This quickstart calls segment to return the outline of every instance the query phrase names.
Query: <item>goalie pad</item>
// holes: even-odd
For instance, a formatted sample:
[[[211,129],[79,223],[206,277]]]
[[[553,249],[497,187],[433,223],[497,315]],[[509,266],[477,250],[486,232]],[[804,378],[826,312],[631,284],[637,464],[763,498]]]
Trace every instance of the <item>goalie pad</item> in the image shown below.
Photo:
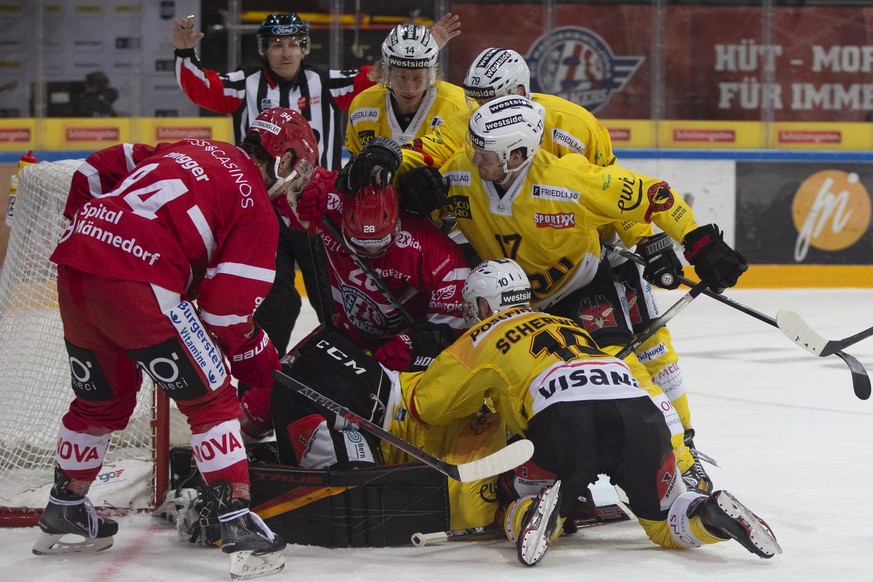
[[[421,531],[443,531],[449,528],[449,503],[447,477],[420,463],[360,468],[348,471],[328,471],[303,469],[275,465],[275,452],[270,443],[262,443],[249,448],[252,510],[260,516],[271,530],[291,543],[329,547],[382,547],[408,545],[412,534]],[[217,511],[203,503],[209,496],[202,493],[203,484],[193,467],[189,446],[171,449],[171,490],[183,492],[180,497],[191,499],[190,486],[198,489],[197,501],[188,508],[186,522],[178,525],[181,539],[215,546],[220,534]]]

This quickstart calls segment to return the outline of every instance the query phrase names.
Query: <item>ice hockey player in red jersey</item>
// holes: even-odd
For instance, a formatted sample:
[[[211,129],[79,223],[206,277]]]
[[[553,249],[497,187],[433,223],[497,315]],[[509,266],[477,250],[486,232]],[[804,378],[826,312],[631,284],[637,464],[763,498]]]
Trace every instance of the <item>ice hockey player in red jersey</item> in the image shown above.
[[[319,169],[293,208],[282,199],[283,214],[294,227],[308,230],[321,238],[326,251],[335,313],[331,322],[357,345],[372,352],[376,359],[389,370],[423,370],[441,349],[453,341],[465,328],[460,292],[470,268],[459,246],[433,226],[427,218],[399,212],[398,192],[391,186],[366,186],[353,195],[339,195],[332,187],[337,174]],[[246,419],[244,430],[249,436],[260,437],[272,430],[269,392],[253,390],[243,394],[242,401]],[[374,283],[373,277],[379,277],[380,284]]]
[[[331,186],[333,175],[319,186],[316,179],[304,190],[296,207],[297,221],[291,225],[309,229],[323,240],[327,253],[336,314],[333,322],[359,345],[372,351],[379,362],[392,370],[423,369],[434,355],[416,342],[431,338],[435,329],[444,329],[449,343],[465,329],[460,291],[470,269],[459,246],[434,226],[427,218],[399,211],[398,192],[393,187],[370,185],[349,196],[336,193]],[[376,274],[392,297],[387,296],[371,279]],[[399,303],[405,314],[394,304]]]
[[[277,234],[274,200],[301,192],[318,163],[317,145],[309,124],[295,111],[278,108],[259,114],[239,147],[223,142],[189,138],[175,143],[119,145],[91,154],[75,173],[64,213],[70,222],[51,258],[58,266],[58,298],[75,396],[60,425],[54,485],[39,525],[41,532],[32,550],[38,555],[104,550],[112,545],[117,522],[97,516],[86,494],[100,470],[113,431],[123,429],[133,411],[144,372],[174,400],[189,422],[194,456],[221,520],[222,551],[230,555],[232,576],[254,577],[282,569],[285,541],[272,533],[250,509],[248,466],[239,424],[240,407],[230,375],[255,387],[271,387],[273,370],[279,368],[278,354],[265,333],[253,324],[252,313],[273,284]],[[62,539],[67,534],[76,534],[84,540],[73,544]]]

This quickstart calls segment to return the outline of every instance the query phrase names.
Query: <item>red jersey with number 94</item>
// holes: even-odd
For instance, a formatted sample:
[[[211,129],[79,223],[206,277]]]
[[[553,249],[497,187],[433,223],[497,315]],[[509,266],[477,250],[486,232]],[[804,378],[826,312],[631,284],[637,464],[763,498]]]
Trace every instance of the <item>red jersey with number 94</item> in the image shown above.
[[[123,144],[92,153],[74,174],[64,214],[71,221],[50,259],[55,263],[114,278],[155,284],[181,294],[183,299],[198,299],[201,308],[216,314],[249,317],[262,298],[268,293],[274,279],[278,224],[257,164],[245,153],[231,144],[208,140],[190,139],[155,146]]]

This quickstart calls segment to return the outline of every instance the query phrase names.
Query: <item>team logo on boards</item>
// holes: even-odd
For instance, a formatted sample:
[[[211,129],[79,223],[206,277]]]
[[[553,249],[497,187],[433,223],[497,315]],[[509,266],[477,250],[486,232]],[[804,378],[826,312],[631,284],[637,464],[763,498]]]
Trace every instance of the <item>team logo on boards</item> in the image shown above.
[[[791,209],[793,222],[798,233],[794,250],[794,259],[799,263],[805,260],[810,246],[823,251],[836,251],[845,249],[855,244],[867,231],[871,218],[871,202],[869,193],[856,173],[836,170],[824,170],[807,177],[800,185],[794,195]]]
[[[594,113],[606,104],[614,93],[622,89],[643,61],[645,57],[625,56],[616,56],[609,45],[599,35],[584,27],[559,27],[538,38],[532,45],[526,57],[531,73],[531,91],[554,94],[583,106]]]

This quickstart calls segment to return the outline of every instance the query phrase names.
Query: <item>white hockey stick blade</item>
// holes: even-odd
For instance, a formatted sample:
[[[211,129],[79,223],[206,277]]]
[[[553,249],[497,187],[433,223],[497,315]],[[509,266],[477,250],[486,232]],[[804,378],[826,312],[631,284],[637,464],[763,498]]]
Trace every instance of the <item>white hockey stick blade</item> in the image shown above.
[[[796,313],[790,310],[783,309],[778,311],[776,318],[777,324],[779,328],[789,339],[802,348],[811,353],[818,356],[822,356],[828,340],[817,333]]]
[[[459,482],[467,482],[476,481],[497,475],[520,466],[532,457],[534,450],[534,444],[525,438],[514,442],[494,453],[483,458],[457,466]]]

